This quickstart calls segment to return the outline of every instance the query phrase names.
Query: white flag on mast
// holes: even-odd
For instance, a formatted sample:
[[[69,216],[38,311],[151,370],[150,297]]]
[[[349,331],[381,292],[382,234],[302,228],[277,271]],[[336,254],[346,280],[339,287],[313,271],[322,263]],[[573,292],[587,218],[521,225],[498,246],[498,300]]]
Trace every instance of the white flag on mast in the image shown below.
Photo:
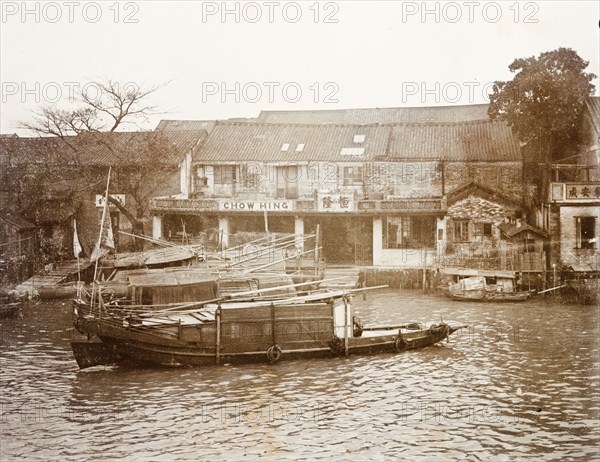
[[[73,223],[74,228],[73,237],[73,251],[75,258],[79,258],[80,254],[82,251],[82,247],[78,237],[77,226],[76,219],[74,219],[74,225]]]
[[[110,216],[108,210],[108,201],[106,201],[102,216],[101,229],[98,241],[96,243],[89,261],[95,261],[107,254],[108,249],[114,249],[114,240]]]

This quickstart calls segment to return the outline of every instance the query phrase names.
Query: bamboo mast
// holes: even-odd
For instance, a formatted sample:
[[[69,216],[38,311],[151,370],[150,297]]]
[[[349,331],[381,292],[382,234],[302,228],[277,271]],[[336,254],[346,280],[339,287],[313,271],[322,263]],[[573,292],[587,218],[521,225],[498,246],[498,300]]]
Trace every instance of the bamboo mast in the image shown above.
[[[109,167],[106,189],[105,194],[105,200],[103,209],[99,235],[97,243],[98,251],[99,253],[101,246],[102,236],[104,224],[106,218],[106,214],[108,209],[108,199],[110,180],[112,168],[113,167]],[[94,305],[94,298],[97,280],[98,263],[101,256],[97,255],[96,256],[93,281],[93,286],[91,302],[91,307],[95,306]]]

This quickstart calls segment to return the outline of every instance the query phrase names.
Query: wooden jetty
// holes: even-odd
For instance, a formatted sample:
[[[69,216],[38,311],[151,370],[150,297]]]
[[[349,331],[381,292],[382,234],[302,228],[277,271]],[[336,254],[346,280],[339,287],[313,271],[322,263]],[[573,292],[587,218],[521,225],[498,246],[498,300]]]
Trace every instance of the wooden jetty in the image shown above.
[[[14,288],[21,294],[26,294],[31,297],[39,296],[39,289],[42,287],[46,288],[55,287],[70,280],[76,279],[78,273],[84,271],[93,264],[88,260],[79,259],[79,263],[76,259],[52,265],[35,273],[32,277],[18,285]]]

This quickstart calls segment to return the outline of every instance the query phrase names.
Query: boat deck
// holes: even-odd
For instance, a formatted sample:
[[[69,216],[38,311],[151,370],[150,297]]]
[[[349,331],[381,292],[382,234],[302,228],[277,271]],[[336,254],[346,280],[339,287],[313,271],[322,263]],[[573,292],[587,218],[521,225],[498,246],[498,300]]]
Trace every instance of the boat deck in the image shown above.
[[[15,290],[22,294],[28,294],[33,297],[38,295],[38,288],[43,287],[54,287],[65,281],[71,276],[76,275],[78,272],[83,271],[92,265],[91,261],[87,260],[73,260],[57,264],[52,269],[39,271],[29,279],[16,286]]]

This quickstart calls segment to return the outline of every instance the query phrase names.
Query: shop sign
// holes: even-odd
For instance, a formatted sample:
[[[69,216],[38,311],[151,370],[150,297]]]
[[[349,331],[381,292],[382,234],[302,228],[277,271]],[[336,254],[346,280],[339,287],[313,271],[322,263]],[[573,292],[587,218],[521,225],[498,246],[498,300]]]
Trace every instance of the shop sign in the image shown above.
[[[286,200],[262,201],[251,201],[253,200],[235,201],[223,200],[219,202],[219,211],[246,212],[288,212],[293,210],[293,202]]]
[[[346,194],[338,194],[318,193],[318,199],[317,210],[321,212],[355,212],[354,196],[352,193]]]
[[[98,208],[104,207],[105,200],[105,196],[100,194],[96,194],[95,201],[96,207],[100,207]],[[110,196],[118,201],[121,205],[125,206],[125,194],[110,194]],[[114,207],[114,205],[109,203],[109,207]]]

